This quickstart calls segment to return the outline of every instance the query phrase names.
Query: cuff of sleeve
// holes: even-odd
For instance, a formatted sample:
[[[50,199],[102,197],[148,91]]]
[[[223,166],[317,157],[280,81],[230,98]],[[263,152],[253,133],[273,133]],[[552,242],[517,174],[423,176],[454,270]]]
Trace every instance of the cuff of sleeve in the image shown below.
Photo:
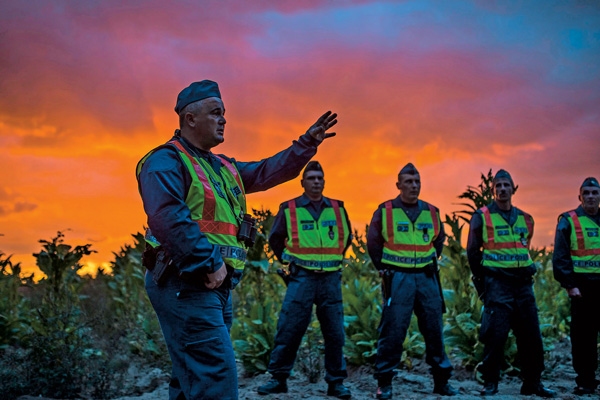
[[[308,146],[315,147],[317,147],[321,142],[313,137],[310,133],[307,132],[300,136],[300,137],[298,141]]]

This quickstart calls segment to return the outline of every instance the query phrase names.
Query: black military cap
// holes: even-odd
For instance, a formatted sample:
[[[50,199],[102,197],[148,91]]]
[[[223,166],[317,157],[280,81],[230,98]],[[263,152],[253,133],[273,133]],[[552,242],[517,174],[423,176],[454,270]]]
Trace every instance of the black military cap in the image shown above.
[[[178,96],[175,108],[175,112],[178,114],[188,105],[206,98],[213,97],[221,98],[221,96],[218,85],[216,82],[208,80],[203,80],[199,82],[194,82],[180,92]]]
[[[596,187],[600,188],[600,185],[597,179],[593,177],[589,177],[585,179],[580,187],[580,189],[587,186],[588,187]]]

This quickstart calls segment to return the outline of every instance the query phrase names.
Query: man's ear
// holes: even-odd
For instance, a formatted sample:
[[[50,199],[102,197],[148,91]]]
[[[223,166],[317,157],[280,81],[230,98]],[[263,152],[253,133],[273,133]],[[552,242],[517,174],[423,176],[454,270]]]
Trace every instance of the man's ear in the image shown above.
[[[581,194],[579,194],[578,197],[579,201],[582,202],[583,202]]]
[[[396,186],[398,190],[401,190],[401,184],[399,180],[397,183],[396,181]]]
[[[189,126],[194,127],[195,127],[195,123],[194,116],[193,114],[188,112],[184,116],[184,120]]]

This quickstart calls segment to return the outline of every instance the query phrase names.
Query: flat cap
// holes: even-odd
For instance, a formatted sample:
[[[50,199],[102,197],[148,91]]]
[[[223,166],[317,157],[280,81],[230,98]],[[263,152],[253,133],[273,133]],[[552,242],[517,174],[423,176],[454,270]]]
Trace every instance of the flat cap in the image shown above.
[[[221,96],[218,85],[216,82],[208,80],[203,80],[199,82],[194,82],[180,92],[177,98],[177,101],[174,110],[178,114],[188,105],[206,98],[213,97],[221,98]]]

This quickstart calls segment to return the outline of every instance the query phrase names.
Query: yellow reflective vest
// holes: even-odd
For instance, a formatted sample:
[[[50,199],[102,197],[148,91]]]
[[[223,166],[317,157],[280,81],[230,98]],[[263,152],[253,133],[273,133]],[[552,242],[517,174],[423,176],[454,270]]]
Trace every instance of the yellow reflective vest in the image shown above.
[[[344,252],[350,233],[349,225],[346,216],[338,200],[329,199],[331,206],[324,209],[316,221],[307,209],[296,205],[296,199],[289,201],[285,214],[287,230],[287,242],[282,254],[282,261],[286,263],[293,262],[297,265],[309,270],[332,271],[339,270],[342,266]]]
[[[441,221],[436,208],[426,202],[428,209],[422,211],[413,223],[402,208],[393,208],[391,200],[384,203],[382,210],[382,235],[385,240],[383,248],[382,259],[383,263],[403,268],[422,268],[433,263],[437,256],[433,243],[439,235]]]
[[[571,225],[570,250],[572,260],[575,273],[600,273],[600,228],[595,221],[585,215],[578,216],[575,210],[567,212],[567,219]]]
[[[498,213],[492,213],[487,206],[480,209],[483,223],[482,228],[483,244],[482,265],[486,267],[503,268],[513,268],[528,267],[533,263],[529,253],[530,240],[533,235],[534,223],[533,218],[528,214],[518,209],[518,214],[517,219],[512,226]]]
[[[237,233],[244,214],[246,213],[246,203],[244,187],[238,170],[236,166],[222,157],[215,155],[223,165],[218,175],[205,159],[195,157],[183,146],[179,140],[174,139],[150,152],[138,163],[137,170],[138,177],[143,164],[152,153],[163,146],[174,146],[191,175],[192,181],[185,201],[190,210],[192,219],[196,222],[211,244],[218,245],[225,263],[237,270],[244,270],[247,249],[244,244],[237,239]],[[155,247],[158,245],[155,238],[147,237],[146,241]]]

